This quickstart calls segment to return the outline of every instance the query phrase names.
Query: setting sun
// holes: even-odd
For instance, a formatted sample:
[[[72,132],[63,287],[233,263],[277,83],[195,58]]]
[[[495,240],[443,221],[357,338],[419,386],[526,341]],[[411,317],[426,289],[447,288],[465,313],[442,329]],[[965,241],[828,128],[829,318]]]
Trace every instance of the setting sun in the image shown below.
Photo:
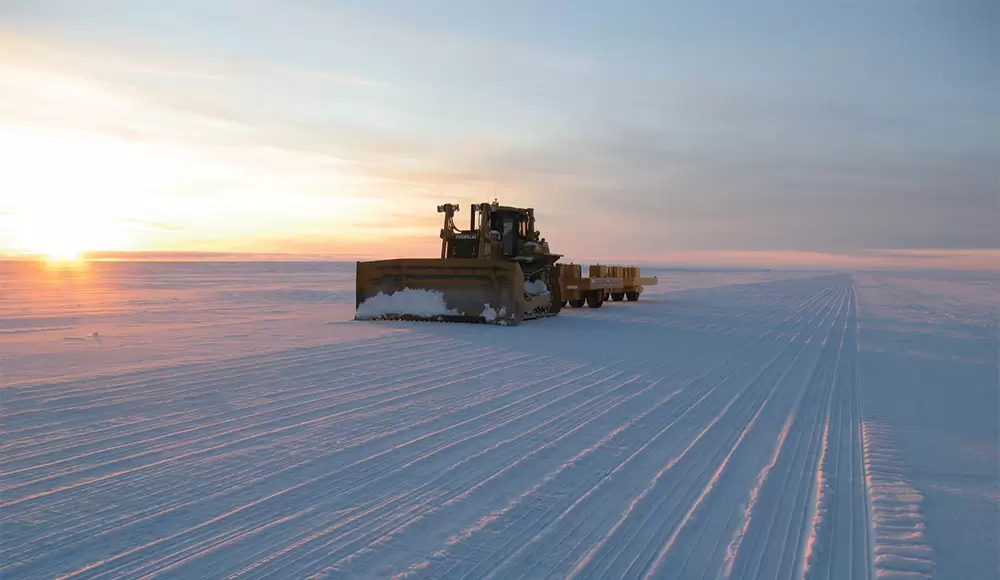
[[[67,131],[0,130],[0,156],[11,161],[0,178],[0,191],[17,193],[7,199],[0,213],[0,245],[8,248],[11,253],[42,255],[52,260],[63,261],[81,259],[87,252],[128,249],[134,241],[135,225],[128,220],[144,216],[148,189],[161,184],[170,171],[154,164],[141,148],[117,140]]]
[[[84,214],[76,215],[68,215],[64,213],[48,215],[38,214],[13,214],[12,219],[15,244],[24,252],[43,255],[51,260],[66,261],[79,259],[86,251],[118,249],[122,247],[125,241],[123,231],[110,220]]]

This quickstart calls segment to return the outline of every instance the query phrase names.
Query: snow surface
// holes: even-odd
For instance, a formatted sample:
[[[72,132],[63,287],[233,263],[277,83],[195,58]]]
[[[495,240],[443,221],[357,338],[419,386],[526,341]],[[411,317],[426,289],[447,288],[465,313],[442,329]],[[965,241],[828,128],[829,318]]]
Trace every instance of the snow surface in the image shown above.
[[[997,300],[997,274],[649,271],[661,280],[636,303],[609,303],[599,310],[577,309],[515,327],[353,321],[353,264],[97,264],[84,272],[50,272],[25,264],[0,263],[0,362],[5,383],[0,391],[0,576],[7,578],[204,578],[441,578],[996,578],[998,529]]]
[[[459,313],[447,307],[444,296],[441,292],[431,290],[406,288],[406,289],[388,294],[381,292],[363,301],[357,309],[357,319],[372,319],[391,314],[400,315],[431,316],[455,314]]]

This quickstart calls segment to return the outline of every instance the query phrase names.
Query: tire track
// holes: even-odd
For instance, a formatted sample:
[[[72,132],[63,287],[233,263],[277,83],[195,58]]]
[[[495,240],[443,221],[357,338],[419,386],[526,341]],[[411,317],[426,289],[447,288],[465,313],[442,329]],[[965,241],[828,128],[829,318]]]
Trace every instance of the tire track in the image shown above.
[[[747,532],[751,539],[735,557],[732,570],[733,577],[765,577],[786,578],[801,570],[801,565],[795,565],[804,557],[808,543],[807,529],[815,496],[814,487],[818,472],[819,458],[822,453],[826,409],[838,380],[849,316],[851,298],[849,288],[845,288],[844,302],[842,306],[843,317],[838,316],[837,325],[824,346],[824,358],[812,372],[792,426],[791,438],[794,444],[784,451],[788,453],[779,457],[776,467],[780,477],[768,480],[762,488],[760,499],[764,519],[751,517]]]
[[[543,528],[531,541],[520,548],[510,557],[515,557],[528,549],[529,545],[538,542],[578,508],[586,499],[599,491],[605,483],[636,459],[660,437],[687,417],[689,413],[707,400],[719,387],[758,355],[751,350],[745,358],[738,357],[728,362],[736,364],[735,368],[719,371],[725,373],[715,381],[704,386],[704,390],[697,389],[689,391],[693,399],[686,403],[678,400],[679,412],[661,429],[614,469],[612,470],[572,504],[558,517]],[[803,303],[802,316],[810,317],[816,314],[809,304],[816,300],[832,300],[832,293],[822,292]],[[780,337],[788,330],[780,326],[770,329],[764,336]],[[565,545],[563,541],[546,538],[546,544],[553,547]],[[535,563],[550,559],[548,553],[539,553]],[[784,324],[795,324],[796,320],[794,316],[784,318]],[[507,558],[493,569],[496,571],[501,569],[511,558]],[[807,318],[797,322],[801,324],[807,323]],[[532,566],[524,574],[532,574]],[[732,405],[733,399],[728,400]]]
[[[729,430],[723,443],[715,447],[712,459],[701,467],[696,479],[686,478],[688,485],[679,498],[693,498],[678,520],[675,514],[683,509],[683,503],[673,499],[678,496],[675,488],[667,492],[657,506],[658,512],[649,509],[641,525],[646,526],[655,520],[654,513],[665,512],[660,524],[641,551],[636,552],[622,574],[629,575],[634,570],[645,577],[652,573],[662,564],[679,536],[690,523],[705,497],[712,492],[731,459],[757,422],[759,416],[776,396],[788,375],[806,355],[815,338],[825,331],[825,322],[831,315],[836,316],[836,312],[832,307],[842,300],[838,295],[831,304],[824,308],[821,320],[799,344],[793,339],[789,344],[796,344],[797,349],[785,350],[755,378],[761,392],[741,407],[739,417],[751,417],[730,420],[726,424]],[[648,552],[655,544],[655,539],[669,533],[659,552],[653,553]],[[687,565],[693,548],[687,548],[679,563],[681,570]],[[791,358],[786,362],[781,357],[789,354]],[[695,548],[701,542],[694,542]],[[736,509],[730,509],[732,515]]]

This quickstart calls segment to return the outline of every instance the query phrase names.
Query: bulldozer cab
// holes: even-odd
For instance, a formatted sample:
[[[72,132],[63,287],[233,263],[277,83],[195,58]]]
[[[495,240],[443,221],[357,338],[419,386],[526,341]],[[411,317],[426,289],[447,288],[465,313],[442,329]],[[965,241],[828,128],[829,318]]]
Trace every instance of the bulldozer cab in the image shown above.
[[[442,246],[441,259],[478,259],[511,260],[519,256],[525,243],[535,239],[533,210],[483,203],[470,205],[470,229],[462,230],[456,227],[454,219],[459,206],[452,204],[447,204],[438,207],[438,211],[445,214],[444,226],[441,232]]]
[[[528,220],[522,211],[505,208],[492,211],[490,228],[492,232],[499,232],[501,250],[503,259],[512,259],[519,254],[524,242],[528,240]]]

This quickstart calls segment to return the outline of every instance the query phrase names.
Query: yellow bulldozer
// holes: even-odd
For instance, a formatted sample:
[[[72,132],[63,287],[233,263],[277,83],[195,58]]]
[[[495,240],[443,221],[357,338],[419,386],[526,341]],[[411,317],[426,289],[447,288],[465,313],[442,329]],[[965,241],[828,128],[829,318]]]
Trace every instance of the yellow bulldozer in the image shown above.
[[[534,209],[502,206],[495,200],[491,203],[471,204],[468,230],[455,225],[455,215],[460,209],[453,203],[436,207],[445,219],[440,233],[441,249],[440,258],[410,258],[357,262],[355,320],[417,320],[490,323],[512,325],[526,320],[557,315],[564,305],[600,307],[606,299],[635,301],[643,289],[643,284],[657,284],[656,277],[641,277],[637,267],[607,266],[590,266],[590,278],[582,278],[580,265],[556,263],[563,255],[551,253],[547,242],[536,229]]]

